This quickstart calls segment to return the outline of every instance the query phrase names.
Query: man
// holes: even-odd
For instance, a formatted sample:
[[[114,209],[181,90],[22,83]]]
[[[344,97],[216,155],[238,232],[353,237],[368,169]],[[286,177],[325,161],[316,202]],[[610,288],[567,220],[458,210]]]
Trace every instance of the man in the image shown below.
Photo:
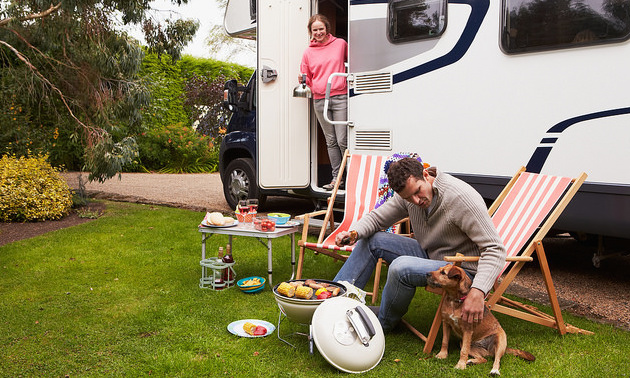
[[[345,280],[362,289],[368,281],[379,258],[383,258],[389,265],[388,277],[383,291],[378,316],[385,332],[395,327],[407,310],[418,286],[427,286],[426,274],[447,264],[442,257],[461,253],[467,256],[480,256],[479,262],[470,262],[461,264],[473,280],[472,289],[464,301],[462,312],[463,320],[472,323],[483,319],[485,296],[492,287],[505,262],[506,250],[489,216],[483,198],[468,184],[432,167],[424,169],[422,163],[413,158],[405,158],[391,164],[387,173],[389,184],[396,194],[380,207],[370,212],[353,226],[353,230],[340,233],[336,238],[337,245],[357,243],[353,251],[336,276],[335,281]],[[385,229],[405,217],[409,217],[415,239],[379,231]]]

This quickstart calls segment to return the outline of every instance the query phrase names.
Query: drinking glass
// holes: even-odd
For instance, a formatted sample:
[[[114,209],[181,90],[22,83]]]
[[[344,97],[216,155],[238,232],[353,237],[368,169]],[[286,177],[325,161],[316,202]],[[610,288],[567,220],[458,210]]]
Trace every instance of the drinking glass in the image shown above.
[[[257,214],[257,211],[259,203],[258,199],[250,199],[247,201],[248,203],[250,213],[255,214]]]

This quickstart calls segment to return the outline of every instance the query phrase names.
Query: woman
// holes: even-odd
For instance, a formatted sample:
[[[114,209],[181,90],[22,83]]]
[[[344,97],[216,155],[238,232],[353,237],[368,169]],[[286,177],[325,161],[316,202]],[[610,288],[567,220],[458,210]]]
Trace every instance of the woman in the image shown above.
[[[343,155],[347,147],[347,130],[345,125],[333,125],[325,120],[323,114],[327,80],[332,73],[345,73],[345,63],[347,59],[347,44],[344,40],[334,37],[330,32],[330,22],[326,17],[320,14],[316,14],[309,19],[308,28],[310,39],[310,43],[303,56],[300,68],[300,82],[303,74],[306,75],[306,83],[311,88],[316,115],[325,137],[328,153],[332,168],[332,178],[330,183],[322,187],[327,190],[332,190],[340,167]],[[347,117],[347,85],[344,77],[335,77],[332,82],[328,112],[328,119],[335,121],[345,121]]]

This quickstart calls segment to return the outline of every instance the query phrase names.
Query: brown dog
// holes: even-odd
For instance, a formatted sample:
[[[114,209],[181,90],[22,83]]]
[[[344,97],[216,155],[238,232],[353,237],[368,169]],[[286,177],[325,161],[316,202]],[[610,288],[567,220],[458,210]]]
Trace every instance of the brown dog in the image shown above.
[[[494,354],[494,361],[491,375],[499,375],[500,360],[505,352],[515,355],[529,361],[534,361],[535,357],[527,352],[515,349],[506,348],[507,342],[506,333],[486,306],[483,319],[480,323],[470,323],[461,319],[461,309],[464,299],[470,290],[472,282],[470,278],[462,268],[450,264],[427,274],[428,284],[430,286],[444,289],[445,296],[441,311],[443,326],[443,338],[440,352],[435,356],[440,359],[447,358],[449,338],[451,331],[462,339],[460,358],[455,369],[465,369],[467,364],[479,364],[487,361],[484,357]]]

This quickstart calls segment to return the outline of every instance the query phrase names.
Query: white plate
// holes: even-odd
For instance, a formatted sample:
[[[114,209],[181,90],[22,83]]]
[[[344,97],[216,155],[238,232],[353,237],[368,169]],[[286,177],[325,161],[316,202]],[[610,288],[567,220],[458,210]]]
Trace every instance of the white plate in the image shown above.
[[[267,321],[255,319],[245,319],[241,320],[235,321],[229,324],[227,328],[229,332],[235,335],[242,337],[254,338],[259,337],[263,337],[272,334],[275,329],[275,326]],[[257,326],[262,326],[267,329],[267,333],[264,335],[250,335],[244,331],[243,326],[246,322],[252,323]]]
[[[280,225],[276,224],[276,228],[288,228],[296,226],[298,226],[300,223],[296,221],[288,221],[284,224]]]
[[[233,227],[239,224],[238,220],[234,220],[234,223],[227,225],[219,226],[210,224],[204,219],[201,223],[202,226],[207,227],[218,228],[222,228]]]

